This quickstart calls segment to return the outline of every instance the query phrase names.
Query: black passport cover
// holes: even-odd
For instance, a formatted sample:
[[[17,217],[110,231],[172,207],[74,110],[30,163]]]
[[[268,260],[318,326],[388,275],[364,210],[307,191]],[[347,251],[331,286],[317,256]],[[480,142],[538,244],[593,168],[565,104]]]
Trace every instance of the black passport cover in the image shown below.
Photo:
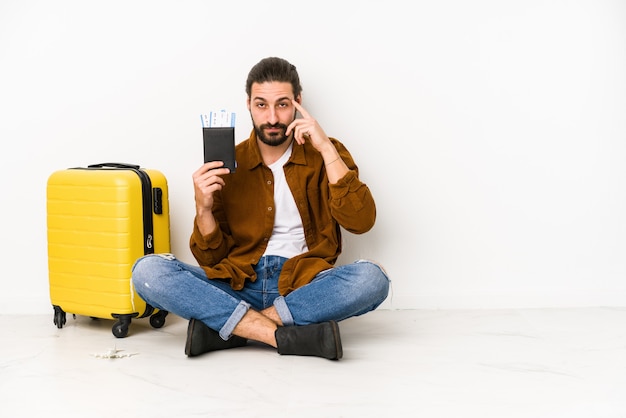
[[[234,127],[204,127],[203,130],[204,156],[204,162],[215,161],[224,161],[224,167],[229,168],[231,173],[235,172],[236,168],[235,155],[235,144]]]

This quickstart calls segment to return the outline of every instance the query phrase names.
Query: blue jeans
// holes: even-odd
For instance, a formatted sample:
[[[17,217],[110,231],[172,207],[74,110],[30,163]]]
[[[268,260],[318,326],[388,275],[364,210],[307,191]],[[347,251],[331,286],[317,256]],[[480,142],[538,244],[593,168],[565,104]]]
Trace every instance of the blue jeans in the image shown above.
[[[142,299],[153,307],[170,312],[186,319],[196,318],[218,332],[225,341],[230,337],[234,329],[249,309],[261,310],[274,306],[284,325],[304,325],[332,320],[339,321],[374,310],[387,298],[390,282],[385,272],[375,263],[363,260],[350,264],[338,266],[321,272],[308,284],[293,291],[284,297],[278,294],[278,276],[286,259],[278,256],[264,256],[255,267],[257,278],[256,282],[247,281],[242,290],[233,290],[227,280],[209,279],[200,267],[181,262],[170,254],[155,254],[142,257],[136,261],[132,269],[132,280],[136,291]]]

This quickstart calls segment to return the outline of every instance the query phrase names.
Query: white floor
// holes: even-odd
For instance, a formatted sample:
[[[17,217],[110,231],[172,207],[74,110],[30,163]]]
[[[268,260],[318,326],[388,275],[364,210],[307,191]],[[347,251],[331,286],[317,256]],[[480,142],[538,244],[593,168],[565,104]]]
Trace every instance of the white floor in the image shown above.
[[[170,314],[163,328],[152,330],[147,319],[133,320],[128,338],[116,339],[111,332],[112,321],[69,316],[64,329],[54,327],[52,309],[49,316],[0,316],[2,343],[0,347],[0,417],[132,418],[145,417],[401,417],[560,417],[575,418],[626,417],[626,308],[447,311],[411,310],[403,311],[381,310],[340,323],[345,358],[339,361],[280,355],[268,347],[255,345],[188,358],[183,353],[187,322]],[[127,357],[102,359],[114,348]]]

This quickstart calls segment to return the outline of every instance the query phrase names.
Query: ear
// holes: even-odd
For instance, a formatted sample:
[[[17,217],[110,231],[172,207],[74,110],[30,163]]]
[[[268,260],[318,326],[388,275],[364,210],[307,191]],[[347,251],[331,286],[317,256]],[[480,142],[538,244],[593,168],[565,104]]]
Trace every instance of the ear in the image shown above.
[[[302,104],[302,96],[300,93],[295,99],[295,100],[298,104]]]
[[[250,106],[250,98],[248,97],[246,101],[247,108],[250,112],[251,107]]]

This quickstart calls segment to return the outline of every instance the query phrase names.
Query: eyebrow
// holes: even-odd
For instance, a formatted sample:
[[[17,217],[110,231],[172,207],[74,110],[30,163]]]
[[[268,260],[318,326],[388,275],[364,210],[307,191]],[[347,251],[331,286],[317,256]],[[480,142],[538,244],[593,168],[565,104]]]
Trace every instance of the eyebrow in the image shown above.
[[[287,101],[291,102],[292,99],[290,98],[285,96],[276,100],[276,102],[280,102]],[[255,97],[251,100],[256,101],[260,101],[267,102],[268,100],[262,97]]]

